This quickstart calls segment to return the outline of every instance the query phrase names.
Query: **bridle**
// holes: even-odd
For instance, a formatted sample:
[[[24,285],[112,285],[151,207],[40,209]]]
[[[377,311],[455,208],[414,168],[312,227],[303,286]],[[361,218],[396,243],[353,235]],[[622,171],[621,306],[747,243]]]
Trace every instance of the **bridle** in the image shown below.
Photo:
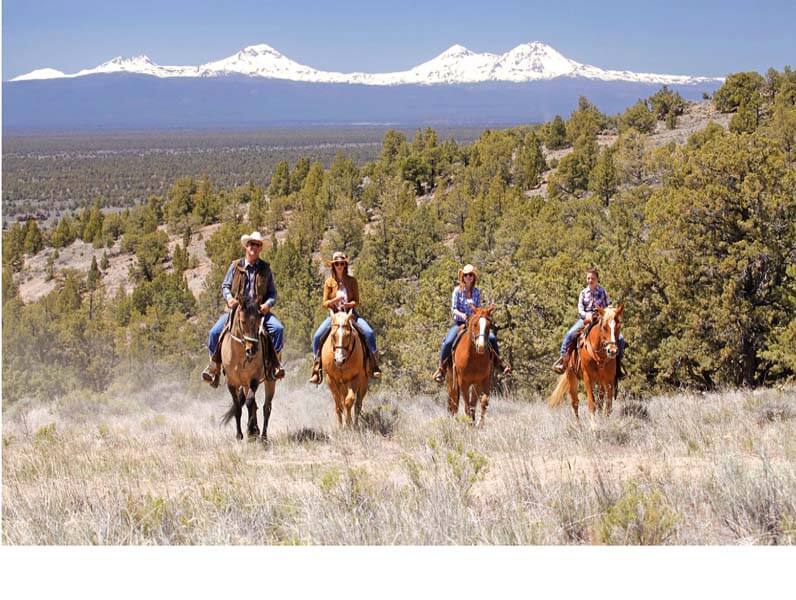
[[[350,356],[354,349],[356,342],[356,337],[354,334],[353,325],[352,327],[349,320],[347,319],[344,324],[332,323],[332,329],[330,332],[330,336],[332,336],[333,350],[336,354],[337,349],[341,351],[343,355],[342,363]],[[346,329],[350,332],[348,344],[339,344],[335,343],[335,331],[341,329]]]
[[[482,332],[476,332],[472,322],[467,323],[471,342],[474,346],[478,347],[478,340],[482,340],[483,344],[483,348],[487,346],[488,335],[492,321],[490,317],[484,314],[477,315],[478,322],[480,323],[480,319],[484,319],[486,322]]]
[[[257,337],[245,335],[235,336],[235,330],[240,331],[243,329],[241,323],[243,317],[241,313],[236,312],[233,326],[230,330],[229,335],[231,339],[239,343],[245,347],[247,343],[252,344],[254,348],[253,354],[256,354],[260,340],[259,337],[263,332],[263,327],[265,319],[264,316],[260,318]],[[238,309],[240,311],[244,311],[247,309],[243,306],[239,304]]]
[[[599,331],[601,344],[596,349],[587,335],[585,345],[592,358],[600,368],[609,360],[616,357],[618,342],[605,339],[602,334],[602,330],[604,325],[604,316],[601,316],[598,321],[594,326]],[[612,332],[614,338],[617,338],[621,324],[615,315],[613,318],[616,324],[615,330]],[[614,347],[613,351],[614,355],[612,358],[609,354],[612,345]]]

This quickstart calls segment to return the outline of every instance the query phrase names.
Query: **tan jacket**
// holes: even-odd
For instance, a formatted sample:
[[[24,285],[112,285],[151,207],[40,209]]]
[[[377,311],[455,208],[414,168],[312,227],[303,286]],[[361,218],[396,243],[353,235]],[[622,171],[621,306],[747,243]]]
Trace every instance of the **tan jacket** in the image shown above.
[[[323,301],[323,307],[329,309],[337,303],[338,281],[332,276],[326,279],[324,286]],[[343,281],[346,288],[349,302],[352,302],[355,309],[359,304],[359,299],[358,284],[356,278],[349,275],[344,275]]]

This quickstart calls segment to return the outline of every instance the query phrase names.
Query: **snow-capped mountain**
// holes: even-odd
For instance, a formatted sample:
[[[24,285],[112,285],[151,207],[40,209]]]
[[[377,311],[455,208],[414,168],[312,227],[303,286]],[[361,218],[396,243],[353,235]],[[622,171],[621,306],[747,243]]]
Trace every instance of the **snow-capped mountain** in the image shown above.
[[[317,83],[345,83],[379,86],[453,84],[493,82],[512,82],[517,83],[552,79],[560,77],[575,77],[607,81],[622,81],[642,83],[689,85],[722,80],[717,78],[641,73],[603,69],[580,63],[565,57],[553,48],[541,42],[531,42],[518,46],[503,54],[475,53],[460,45],[454,45],[436,57],[407,71],[387,73],[344,73],[323,71],[295,62],[266,44],[249,46],[232,56],[198,66],[160,66],[144,55],[131,58],[118,57],[91,69],[85,69],[73,74],[66,74],[51,68],[39,69],[15,78],[10,81],[63,78],[122,72],[148,75],[161,78],[176,77],[214,77],[234,75]]]

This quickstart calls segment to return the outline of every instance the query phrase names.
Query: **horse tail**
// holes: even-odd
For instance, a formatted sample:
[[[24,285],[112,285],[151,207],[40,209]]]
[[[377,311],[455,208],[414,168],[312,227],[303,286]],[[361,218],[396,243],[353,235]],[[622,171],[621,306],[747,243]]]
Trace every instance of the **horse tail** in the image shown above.
[[[221,425],[227,425],[230,421],[236,414],[237,407],[234,401],[231,406],[226,413],[222,416],[221,421]]]
[[[570,387],[568,374],[566,372],[560,376],[557,383],[557,384],[548,401],[549,406],[554,407],[559,405],[564,396],[569,390]]]

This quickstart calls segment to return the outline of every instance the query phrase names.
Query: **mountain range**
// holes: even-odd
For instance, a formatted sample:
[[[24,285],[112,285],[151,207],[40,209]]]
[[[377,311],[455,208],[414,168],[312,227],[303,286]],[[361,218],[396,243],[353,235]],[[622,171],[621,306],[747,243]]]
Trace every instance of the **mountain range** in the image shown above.
[[[344,73],[324,71],[297,63],[265,44],[250,46],[229,57],[197,66],[161,66],[144,56],[113,59],[95,67],[69,74],[50,68],[38,69],[3,83],[3,122],[4,128],[42,130],[255,127],[282,125],[318,126],[327,124],[484,125],[544,121],[558,114],[567,115],[576,105],[579,96],[585,96],[604,112],[613,114],[667,85],[687,99],[697,99],[721,86],[722,78],[640,73],[604,69],[570,60],[545,43],[531,42],[516,47],[503,54],[475,53],[457,44],[432,59],[406,71],[387,73]]]
[[[156,64],[147,56],[141,55],[130,58],[117,57],[96,67],[69,74],[50,68],[38,69],[12,79],[16,81],[82,77],[96,74],[125,73],[148,75],[161,78],[182,77],[213,77],[236,75],[318,83],[343,83],[367,85],[448,84],[478,83],[503,81],[516,83],[552,79],[558,77],[577,77],[606,81],[622,81],[642,83],[688,85],[722,80],[718,78],[658,74],[611,70],[583,64],[567,58],[550,46],[537,41],[519,45],[503,54],[476,53],[458,44],[450,47],[438,56],[407,71],[387,73],[346,73],[323,71],[295,62],[266,44],[248,46],[232,56],[198,66],[164,66]]]

